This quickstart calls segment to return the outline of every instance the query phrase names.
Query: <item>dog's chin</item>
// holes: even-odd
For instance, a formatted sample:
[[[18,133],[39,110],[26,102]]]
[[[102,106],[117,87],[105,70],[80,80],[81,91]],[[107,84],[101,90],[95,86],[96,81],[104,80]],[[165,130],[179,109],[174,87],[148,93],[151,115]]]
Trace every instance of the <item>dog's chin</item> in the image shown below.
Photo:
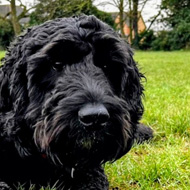
[[[82,141],[78,142],[78,146],[82,148],[81,149],[87,150],[87,151],[89,150],[90,151],[97,148],[94,147],[96,147],[100,144],[102,143],[100,139],[94,135],[93,134],[90,136],[82,139],[80,140]]]
[[[93,167],[104,163],[108,161],[111,161],[117,153],[117,149],[110,149],[110,145],[112,145],[116,147],[116,142],[109,142],[110,140],[107,133],[104,128],[97,131],[90,131],[86,130],[82,131],[76,136],[70,139],[69,138],[66,146],[65,143],[62,138],[58,140],[59,145],[57,144],[53,145],[56,147],[55,153],[53,149],[52,150],[53,155],[56,155],[60,162],[64,165],[65,163],[72,166],[77,165],[81,167]],[[54,157],[52,158],[56,160]]]
[[[76,149],[73,155],[73,160],[76,160],[76,164],[80,166],[81,167],[88,167],[97,166],[104,163],[109,160],[105,157],[106,150],[107,151],[105,147],[103,147],[103,143],[100,141],[88,138],[81,140],[80,144],[77,145],[80,146]],[[102,149],[99,147],[102,146]]]
[[[77,142],[76,145],[76,150],[79,150],[80,152],[76,154],[80,157],[80,156],[84,158],[85,156],[89,161],[89,158],[93,160],[93,162],[102,162],[103,158],[104,160],[103,152],[104,154],[107,150],[106,146],[104,145],[106,144],[104,135],[100,133],[99,134],[96,132],[91,132],[93,133],[89,135],[85,137],[84,137]],[[79,160],[80,160],[80,158],[76,158]],[[94,160],[96,157],[96,161]]]

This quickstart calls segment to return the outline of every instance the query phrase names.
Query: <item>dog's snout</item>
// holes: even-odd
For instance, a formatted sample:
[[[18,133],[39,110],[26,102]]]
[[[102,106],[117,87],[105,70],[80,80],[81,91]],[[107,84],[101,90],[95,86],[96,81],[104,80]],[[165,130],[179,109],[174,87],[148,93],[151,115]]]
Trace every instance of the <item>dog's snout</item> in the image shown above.
[[[106,108],[103,104],[87,104],[79,110],[78,114],[79,120],[85,127],[93,127],[93,129],[97,129],[103,126],[107,123],[110,116],[107,109]]]

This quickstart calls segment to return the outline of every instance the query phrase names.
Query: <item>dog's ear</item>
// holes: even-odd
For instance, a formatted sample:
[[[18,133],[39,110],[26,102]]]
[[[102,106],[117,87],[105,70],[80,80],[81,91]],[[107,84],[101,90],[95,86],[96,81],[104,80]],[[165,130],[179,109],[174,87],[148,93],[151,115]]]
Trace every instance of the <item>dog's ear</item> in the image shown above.
[[[121,95],[124,100],[128,103],[128,107],[131,119],[131,121],[135,124],[137,124],[139,120],[140,120],[144,110],[142,102],[143,91],[144,89],[142,83],[142,79],[145,78],[142,73],[140,73],[136,62],[134,61],[132,52],[129,52],[128,55],[125,56],[125,63],[126,67],[125,71],[121,85]]]
[[[23,36],[20,36],[12,43],[7,51],[5,58],[3,62],[3,66],[1,69],[1,78],[2,78],[0,82],[3,87],[2,89],[1,87],[1,94],[0,96],[5,97],[1,100],[1,104],[6,104],[6,108],[8,105],[8,109],[13,109],[11,110],[15,112],[15,114],[20,114],[25,108],[24,104],[25,104],[28,99],[27,96],[27,80],[26,73],[27,75],[26,69],[27,65],[26,58],[28,55],[28,51],[26,44],[27,43],[23,41]]]
[[[12,105],[12,101],[10,96],[9,83],[9,79],[6,73],[6,72],[3,71],[3,67],[1,68],[0,69],[0,112],[5,112],[9,110],[10,110],[10,109]]]
[[[29,151],[27,147],[26,149],[25,139],[27,139],[26,135],[31,133],[28,133],[28,129],[25,125],[24,120],[23,121],[21,115],[18,115],[24,110],[25,106],[23,106],[24,102],[23,93],[25,93],[23,89],[24,88],[22,83],[24,82],[20,71],[21,67],[18,63],[14,62],[14,59],[7,59],[9,60],[5,60],[4,64],[0,69],[0,124],[4,129],[4,133],[9,136],[9,139],[14,141],[15,146],[18,150],[18,152],[20,156],[24,156],[29,154]],[[16,70],[13,66],[17,65]],[[25,75],[25,71],[24,74],[22,75]]]

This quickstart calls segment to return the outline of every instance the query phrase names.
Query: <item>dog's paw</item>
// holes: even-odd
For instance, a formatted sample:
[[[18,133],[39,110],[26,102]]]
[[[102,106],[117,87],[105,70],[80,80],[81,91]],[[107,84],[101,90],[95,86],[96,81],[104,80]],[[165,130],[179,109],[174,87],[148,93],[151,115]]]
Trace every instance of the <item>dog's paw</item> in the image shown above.
[[[135,139],[137,143],[138,144],[142,144],[142,143],[151,139],[154,137],[154,132],[150,127],[146,126],[143,124],[138,124],[137,129],[135,135]]]

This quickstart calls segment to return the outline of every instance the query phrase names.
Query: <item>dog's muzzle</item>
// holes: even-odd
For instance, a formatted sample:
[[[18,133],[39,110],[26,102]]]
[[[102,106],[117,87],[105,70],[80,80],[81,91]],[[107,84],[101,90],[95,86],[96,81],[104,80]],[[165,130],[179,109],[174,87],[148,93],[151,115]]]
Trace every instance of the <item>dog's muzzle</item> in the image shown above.
[[[106,107],[102,104],[87,104],[81,108],[78,113],[78,117],[81,124],[88,130],[98,130],[107,125],[108,122],[110,117],[109,113]]]

